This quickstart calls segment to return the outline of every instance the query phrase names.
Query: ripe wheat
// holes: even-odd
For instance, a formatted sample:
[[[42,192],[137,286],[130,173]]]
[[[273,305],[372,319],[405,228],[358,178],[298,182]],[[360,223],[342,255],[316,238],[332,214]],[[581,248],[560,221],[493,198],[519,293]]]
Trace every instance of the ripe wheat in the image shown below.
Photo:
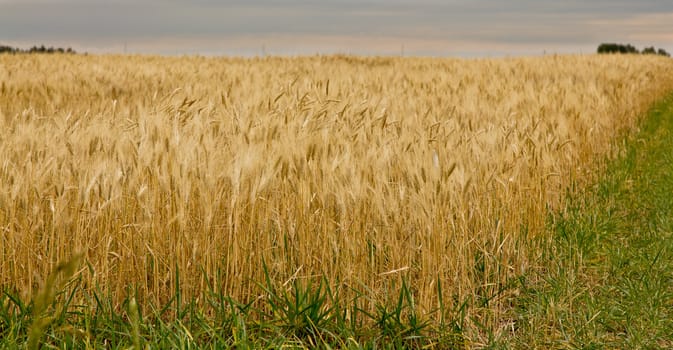
[[[178,277],[184,295],[195,296],[213,286],[239,300],[255,300],[261,292],[254,282],[263,280],[263,261],[273,279],[279,282],[323,276],[346,294],[352,287],[380,300],[402,278],[409,279],[419,307],[427,311],[436,308],[439,280],[445,302],[494,297],[510,279],[535,267],[547,211],[559,207],[569,185],[586,183],[596,169],[596,159],[616,152],[614,137],[634,126],[651,103],[673,88],[673,60],[656,57],[626,56],[557,56],[477,60],[406,58],[361,58],[345,56],[255,59],[94,56],[0,56],[0,284],[30,296],[59,261],[81,252],[88,268],[80,272],[86,288],[99,287],[122,299],[134,285],[139,299],[159,304],[171,297]],[[488,307],[504,311],[505,298],[493,298]]]

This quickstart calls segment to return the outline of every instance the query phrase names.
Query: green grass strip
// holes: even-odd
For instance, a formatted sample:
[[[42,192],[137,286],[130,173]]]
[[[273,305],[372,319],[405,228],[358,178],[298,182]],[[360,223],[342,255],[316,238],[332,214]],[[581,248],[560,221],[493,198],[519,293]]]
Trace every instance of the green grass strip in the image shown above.
[[[516,325],[512,337],[494,346],[508,348],[622,348],[627,349],[650,348],[673,348],[673,94],[653,108],[642,124],[641,130],[629,138],[624,155],[609,164],[601,180],[593,187],[583,193],[572,195],[565,211],[553,215],[550,221],[553,237],[546,246],[542,272],[535,278],[529,278],[518,304]]]

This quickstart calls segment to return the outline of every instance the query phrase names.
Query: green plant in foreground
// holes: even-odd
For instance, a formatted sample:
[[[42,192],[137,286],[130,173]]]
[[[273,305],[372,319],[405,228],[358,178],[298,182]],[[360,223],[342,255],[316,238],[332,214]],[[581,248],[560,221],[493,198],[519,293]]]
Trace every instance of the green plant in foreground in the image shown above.
[[[38,349],[47,327],[55,321],[62,323],[65,319],[70,304],[77,288],[73,288],[73,290],[64,302],[56,304],[54,309],[52,309],[57,295],[62,291],[67,283],[72,279],[80,265],[83,255],[78,253],[70,261],[59,263],[54,270],[48,277],[44,285],[33,301],[32,314],[32,323],[28,335],[28,349]]]
[[[33,301],[26,305],[20,298],[5,290],[0,299],[0,348],[25,346],[34,349],[44,346],[59,348],[102,348],[141,349],[148,346],[154,348],[236,348],[245,349],[268,348],[340,348],[356,349],[401,348],[465,348],[465,343],[461,334],[466,302],[453,316],[440,300],[439,309],[432,312],[442,312],[440,325],[432,323],[427,315],[421,315],[416,307],[412,290],[404,279],[394,300],[382,301],[367,300],[361,292],[353,300],[342,300],[339,293],[330,287],[323,278],[317,283],[294,281],[277,285],[269,278],[260,287],[267,297],[258,305],[238,303],[213,288],[202,295],[206,303],[199,306],[195,301],[184,302],[176,296],[160,307],[139,305],[135,292],[129,289],[127,298],[118,306],[111,304],[113,298],[98,291],[91,293],[77,288],[76,269],[82,259],[78,257],[57,267]],[[362,307],[362,303],[375,303],[375,311],[369,314]],[[76,291],[82,305],[72,305]],[[149,311],[143,316],[142,309]]]
[[[133,344],[135,349],[141,349],[140,324],[141,321],[138,309],[138,305],[136,301],[135,297],[132,297],[129,303],[129,315],[130,321],[132,328],[132,332]]]
[[[418,313],[416,309],[412,293],[404,279],[396,302],[391,309],[383,304],[378,304],[376,315],[373,316],[379,329],[382,343],[389,343],[397,348],[410,347],[418,348],[422,344],[428,340],[425,333],[429,327],[429,321],[421,317]]]
[[[333,339],[338,338],[331,330],[335,316],[336,308],[328,303],[328,299],[332,294],[324,279],[314,288],[310,281],[304,285],[295,280],[291,284],[289,290],[276,287],[271,280],[265,265],[264,267],[266,284],[260,286],[267,294],[269,311],[267,316],[274,325],[278,326],[282,333],[302,340],[312,345],[328,343],[326,338]]]

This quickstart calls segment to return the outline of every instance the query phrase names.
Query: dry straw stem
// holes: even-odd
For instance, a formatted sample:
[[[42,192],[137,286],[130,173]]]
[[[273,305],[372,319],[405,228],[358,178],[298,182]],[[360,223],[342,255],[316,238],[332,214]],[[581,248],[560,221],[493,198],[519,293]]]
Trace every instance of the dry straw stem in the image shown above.
[[[261,292],[254,281],[263,281],[263,259],[276,282],[322,275],[344,292],[363,285],[374,300],[381,300],[407,277],[421,312],[437,308],[436,280],[440,279],[445,303],[495,295],[510,278],[534,268],[538,255],[535,240],[543,230],[546,211],[558,207],[565,189],[573,182],[583,183],[592,172],[596,156],[612,153],[612,139],[621,131],[632,127],[651,103],[673,87],[673,60],[646,56],[561,56],[473,60],[417,58],[362,58],[342,56],[250,59],[185,57],[58,56],[0,56],[0,283],[30,296],[55,264],[82,250],[92,273],[82,276],[85,289],[97,285],[122,299],[129,284],[135,286],[140,305],[165,303],[175,291],[177,275],[185,299],[207,290],[207,283],[239,300],[256,300]],[[490,300],[486,321],[497,320],[507,301],[505,297]]]

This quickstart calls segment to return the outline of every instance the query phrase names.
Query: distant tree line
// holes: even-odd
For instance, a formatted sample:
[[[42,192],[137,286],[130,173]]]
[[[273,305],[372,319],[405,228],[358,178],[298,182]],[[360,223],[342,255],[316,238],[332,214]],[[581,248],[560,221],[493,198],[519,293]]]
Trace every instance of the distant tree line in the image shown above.
[[[65,53],[72,54],[77,53],[71,48],[67,48],[65,49],[60,47],[54,48],[56,47],[45,47],[44,45],[38,46],[34,46],[29,49],[23,49],[2,45],[0,45],[0,54],[5,53],[15,54],[36,53],[52,54],[55,53]]]
[[[631,44],[601,43],[598,47],[597,52],[600,54],[609,54],[613,53],[628,54],[655,54],[663,56],[670,57],[670,54],[661,48],[657,49],[653,46],[644,48],[641,52]]]

